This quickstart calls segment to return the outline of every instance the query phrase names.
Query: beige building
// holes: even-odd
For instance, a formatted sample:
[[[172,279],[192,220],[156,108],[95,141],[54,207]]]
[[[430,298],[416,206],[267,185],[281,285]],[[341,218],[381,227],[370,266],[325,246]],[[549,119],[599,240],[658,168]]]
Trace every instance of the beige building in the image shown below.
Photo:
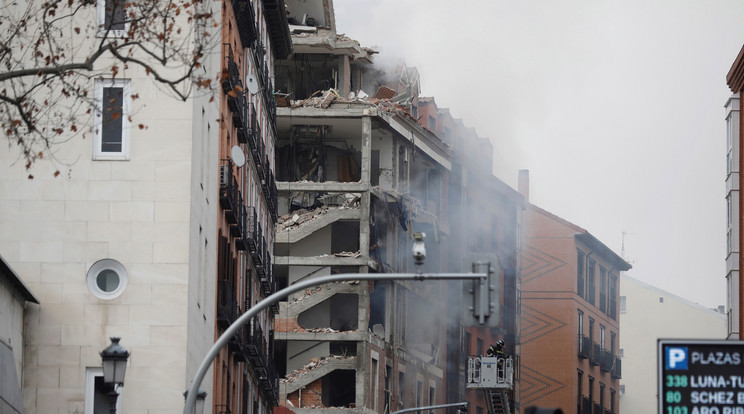
[[[620,339],[620,352],[623,357],[623,373],[620,392],[620,413],[643,413],[655,412],[657,405],[657,339],[724,339],[726,335],[726,316],[718,311],[709,309],[674,295],[626,275],[622,275],[620,281],[620,329],[623,333]]]
[[[103,76],[89,82],[96,109],[78,119],[90,128],[88,138],[72,136],[39,161],[33,167],[31,180],[15,146],[0,145],[0,251],[42,305],[26,307],[23,361],[23,405],[27,413],[108,413],[102,380],[100,352],[110,343],[109,337],[121,337],[121,345],[131,353],[119,402],[119,413],[182,413],[185,392],[204,355],[224,328],[225,315],[233,318],[269,292],[253,288],[270,281],[273,226],[277,214],[272,170],[275,112],[272,83],[274,55],[291,51],[283,1],[208,2],[216,25],[209,27],[216,44],[198,68],[217,84],[211,94],[201,90],[185,101],[174,98],[144,70],[132,65],[120,68],[114,79],[105,77],[114,61],[100,60]],[[236,335],[229,351],[222,352],[218,371],[208,373],[200,387],[208,392],[205,412],[267,413],[276,402],[278,377],[267,381],[272,314],[266,312],[251,324],[250,336]],[[122,36],[116,13],[110,13],[113,0],[99,0],[85,6],[72,23],[89,30],[87,40],[107,37],[95,29],[108,26],[111,36]],[[190,32],[186,14],[181,12],[183,33]],[[260,348],[251,362],[246,361],[246,352]],[[87,45],[83,42],[75,50],[85,54]]]

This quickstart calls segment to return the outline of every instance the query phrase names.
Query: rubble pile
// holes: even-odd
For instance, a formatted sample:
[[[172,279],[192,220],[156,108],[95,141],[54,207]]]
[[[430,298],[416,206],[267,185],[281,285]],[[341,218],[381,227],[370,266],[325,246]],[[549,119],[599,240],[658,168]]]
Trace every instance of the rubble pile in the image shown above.
[[[329,200],[324,201],[326,205],[313,209],[300,209],[288,214],[279,217],[276,227],[277,233],[299,226],[306,222],[310,221],[326,214],[332,210],[342,210],[350,208],[359,208],[360,197],[358,194],[346,193],[341,198],[341,203],[338,202],[339,197],[325,197]],[[330,205],[332,204],[342,204],[340,205]]]
[[[333,88],[323,91],[317,91],[311,96],[303,100],[290,100],[289,106],[294,109],[304,107],[310,107],[326,109],[333,103],[345,104],[362,103],[374,106],[385,112],[401,115],[406,115],[415,121],[417,119],[405,108],[411,104],[404,102],[399,103],[395,101],[394,96],[395,91],[382,85],[373,98],[361,91],[357,94],[351,93],[348,98],[344,98]]]

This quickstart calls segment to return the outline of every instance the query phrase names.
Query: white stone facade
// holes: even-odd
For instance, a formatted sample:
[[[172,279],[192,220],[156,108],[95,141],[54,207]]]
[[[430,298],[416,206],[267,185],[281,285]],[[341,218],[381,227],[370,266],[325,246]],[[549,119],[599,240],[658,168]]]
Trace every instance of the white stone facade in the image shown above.
[[[726,315],[699,305],[652,286],[626,275],[622,275],[620,282],[620,329],[623,334],[620,340],[620,345],[622,356],[622,374],[620,396],[620,413],[635,413],[654,412],[657,406],[657,339],[724,339],[726,335]]]

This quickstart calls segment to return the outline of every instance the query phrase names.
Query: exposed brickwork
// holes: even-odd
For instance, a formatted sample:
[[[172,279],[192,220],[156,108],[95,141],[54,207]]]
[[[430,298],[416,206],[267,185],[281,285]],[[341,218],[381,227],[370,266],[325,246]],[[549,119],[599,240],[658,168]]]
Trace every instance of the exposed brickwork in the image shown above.
[[[323,391],[322,386],[322,379],[317,379],[303,388],[288,395],[287,399],[292,403],[294,407],[301,408],[324,407],[322,400],[322,395]]]

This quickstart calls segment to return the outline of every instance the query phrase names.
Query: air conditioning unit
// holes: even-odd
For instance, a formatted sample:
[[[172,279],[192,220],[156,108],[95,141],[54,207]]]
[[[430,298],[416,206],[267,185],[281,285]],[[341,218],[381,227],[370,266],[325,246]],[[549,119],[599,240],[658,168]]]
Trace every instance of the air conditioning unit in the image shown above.
[[[220,186],[221,188],[225,188],[229,186],[231,174],[231,170],[229,165],[223,165],[221,166],[220,167]]]

